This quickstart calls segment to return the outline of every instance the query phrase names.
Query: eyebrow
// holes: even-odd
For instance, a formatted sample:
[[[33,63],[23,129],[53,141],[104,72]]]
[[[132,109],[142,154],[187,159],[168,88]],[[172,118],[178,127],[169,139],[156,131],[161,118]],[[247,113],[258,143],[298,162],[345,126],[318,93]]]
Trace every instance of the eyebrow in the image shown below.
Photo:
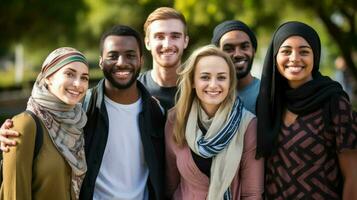
[[[172,35],[170,34],[177,35],[183,35],[183,33],[181,32],[168,32],[168,34],[169,34]],[[165,32],[158,32],[154,33],[154,35],[162,35],[167,33]]]
[[[307,48],[311,49],[311,47],[307,45],[303,45],[298,47],[301,49],[302,48]],[[283,46],[279,47],[281,48],[292,48],[292,46],[290,45],[285,45]]]
[[[73,72],[77,72],[78,71],[72,68],[66,68],[69,70]],[[84,73],[81,75],[88,75],[89,77],[89,73]]]
[[[229,73],[226,72],[219,72],[218,75],[227,74]],[[211,74],[211,72],[202,72],[199,74]]]

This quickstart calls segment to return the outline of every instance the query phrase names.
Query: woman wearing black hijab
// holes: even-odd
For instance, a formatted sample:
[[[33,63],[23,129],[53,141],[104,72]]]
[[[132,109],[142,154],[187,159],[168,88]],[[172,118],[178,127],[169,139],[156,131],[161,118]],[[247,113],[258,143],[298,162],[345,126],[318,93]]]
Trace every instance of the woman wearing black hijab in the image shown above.
[[[342,199],[357,199],[357,140],[356,127],[353,123],[353,112],[347,95],[339,84],[327,77],[320,74],[319,67],[321,45],[319,37],[315,30],[306,24],[299,22],[287,22],[280,26],[274,35],[265,59],[261,81],[261,85],[257,103],[258,131],[257,157],[265,156],[266,160],[265,194],[267,199]]]

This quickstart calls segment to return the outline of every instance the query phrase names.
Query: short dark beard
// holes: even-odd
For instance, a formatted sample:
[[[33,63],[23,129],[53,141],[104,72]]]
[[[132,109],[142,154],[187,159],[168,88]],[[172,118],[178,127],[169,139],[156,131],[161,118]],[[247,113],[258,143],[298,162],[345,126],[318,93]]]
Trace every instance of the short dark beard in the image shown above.
[[[238,80],[243,78],[247,76],[250,72],[252,68],[253,63],[252,60],[254,59],[250,59],[247,67],[245,71],[241,72],[236,72],[236,76]]]

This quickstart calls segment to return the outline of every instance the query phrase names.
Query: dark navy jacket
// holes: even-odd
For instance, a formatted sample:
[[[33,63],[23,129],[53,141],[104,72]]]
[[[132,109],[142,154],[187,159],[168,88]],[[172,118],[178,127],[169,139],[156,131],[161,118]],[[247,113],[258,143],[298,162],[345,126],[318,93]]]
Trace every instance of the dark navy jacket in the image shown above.
[[[159,200],[164,199],[164,157],[165,159],[164,150],[164,132],[165,118],[156,100],[152,98],[143,85],[137,80],[137,84],[142,100],[142,110],[139,116],[139,128],[144,151],[145,160],[149,170],[148,184],[149,194],[149,200]],[[84,129],[85,145],[85,150],[88,169],[81,189],[80,198],[82,200],[88,200],[93,199],[94,186],[98,175],[107,141],[108,137],[108,129],[109,123],[108,116],[104,101],[104,79],[99,82],[97,86],[88,91],[84,103],[83,101],[83,106],[87,113],[88,119],[87,123]]]

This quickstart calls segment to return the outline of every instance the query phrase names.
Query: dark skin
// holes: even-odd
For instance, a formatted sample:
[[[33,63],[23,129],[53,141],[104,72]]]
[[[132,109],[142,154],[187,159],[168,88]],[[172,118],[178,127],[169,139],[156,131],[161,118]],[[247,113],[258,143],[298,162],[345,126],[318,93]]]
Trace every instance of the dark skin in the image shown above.
[[[103,46],[103,51],[99,61],[100,68],[104,71],[109,71],[108,76],[110,76],[110,82],[106,74],[105,85],[105,95],[115,102],[122,104],[130,104],[135,102],[139,99],[140,95],[136,85],[136,73],[140,72],[140,69],[143,63],[143,58],[140,53],[139,46],[134,36],[108,36],[105,40]],[[0,149],[4,152],[9,152],[12,146],[16,146],[16,142],[12,138],[19,136],[19,133],[10,129],[13,125],[12,120],[7,119],[2,125],[0,129]]]

